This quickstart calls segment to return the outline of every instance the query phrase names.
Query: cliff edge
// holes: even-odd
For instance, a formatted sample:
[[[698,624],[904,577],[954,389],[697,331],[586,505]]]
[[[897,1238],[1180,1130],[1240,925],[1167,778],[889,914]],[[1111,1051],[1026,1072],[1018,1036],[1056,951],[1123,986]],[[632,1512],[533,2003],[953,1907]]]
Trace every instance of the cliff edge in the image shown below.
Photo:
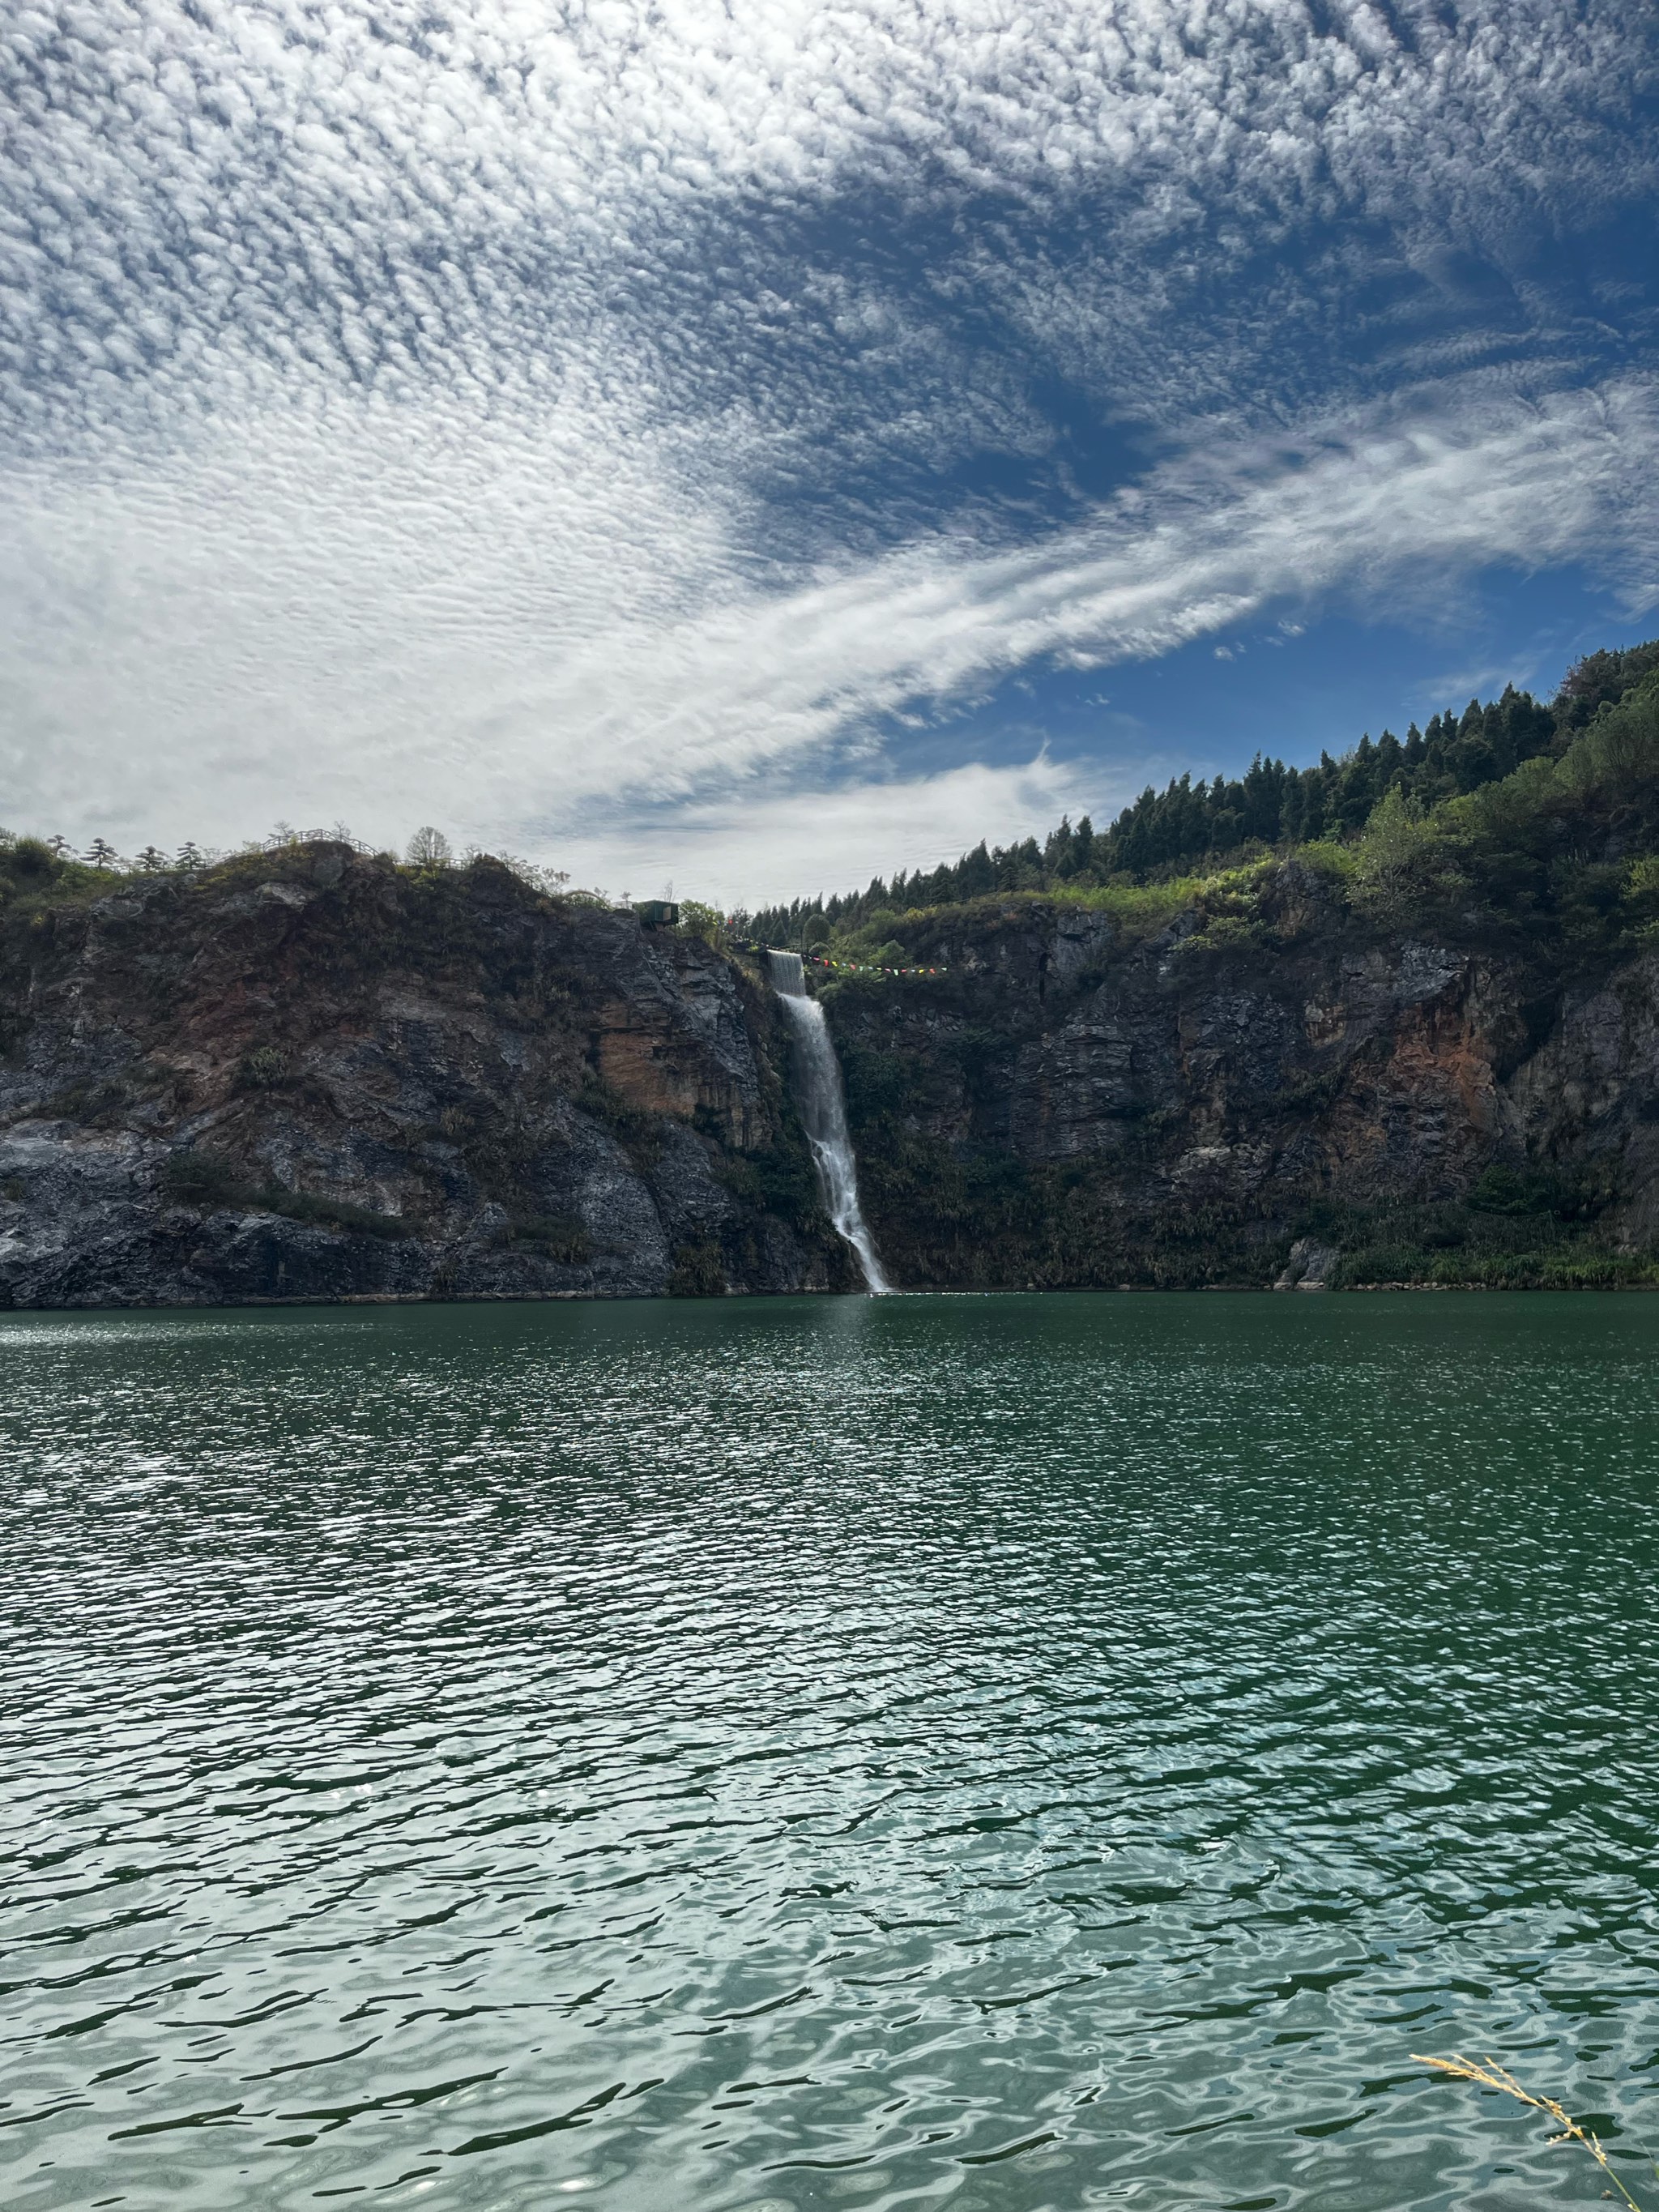
[[[848,972],[824,993],[842,1054],[868,1216],[884,1256],[901,1282],[959,1285],[1336,1287],[1403,1282],[1516,1288],[1659,1283],[1659,951],[1642,950],[1565,975],[1541,932],[1468,926],[1432,935],[1356,916],[1339,881],[1293,859],[1264,861],[1189,903],[1149,934],[1109,912],[1033,899],[943,911],[908,928],[912,956],[949,972],[912,982]]]
[[[802,945],[840,1060],[865,1212],[887,1274],[904,1288],[1659,1286],[1659,684],[1645,680],[1555,752],[1429,810],[1389,790],[1356,837],[1249,855],[1195,878],[1072,884],[864,916],[828,949]],[[825,1217],[795,1103],[779,1004],[752,964],[722,940],[540,887],[499,861],[406,866],[326,842],[289,843],[218,864],[109,875],[15,838],[0,842],[0,1304],[33,1308],[391,1297],[603,1297],[854,1289],[857,1264]]]
[[[386,1297],[593,1297],[837,1288],[852,1283],[848,1255],[820,1212],[809,1159],[780,1071],[784,1054],[770,998],[739,965],[691,933],[647,930],[629,912],[541,895],[499,863],[415,871],[331,843],[301,844],[200,870],[70,889],[42,848],[21,841],[10,850],[0,946],[0,1304],[17,1308],[161,1305]]]

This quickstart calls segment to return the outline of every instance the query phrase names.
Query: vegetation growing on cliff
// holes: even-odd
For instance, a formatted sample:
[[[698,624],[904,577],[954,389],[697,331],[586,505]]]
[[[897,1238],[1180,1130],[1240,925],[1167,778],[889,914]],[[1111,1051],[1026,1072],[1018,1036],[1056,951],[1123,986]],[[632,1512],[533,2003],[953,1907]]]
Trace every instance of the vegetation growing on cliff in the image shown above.
[[[170,855],[150,845],[133,858],[125,857],[104,837],[94,839],[84,854],[76,854],[62,836],[46,838],[0,829],[0,905],[31,901],[59,903],[106,897],[126,884],[153,884],[160,881],[216,882],[251,869],[264,872],[271,860],[331,847],[358,854],[368,851],[343,825],[301,833],[280,823],[271,835],[230,852],[205,849],[189,840]],[[609,904],[599,894],[570,888],[568,875],[510,856],[474,850],[458,859],[440,831],[428,827],[416,832],[403,860],[392,852],[376,855],[383,866],[407,881],[439,883],[482,867],[507,872],[531,892],[575,902]]]
[[[1563,1000],[1659,942],[1659,646],[1582,663],[1548,709],[1519,695],[1303,772],[1260,763],[1237,789],[1276,808],[1277,836],[1240,839],[1229,790],[1176,784],[1101,833],[1061,826],[1029,879],[922,904],[931,877],[757,919],[759,933],[878,966],[947,970],[903,983],[853,974],[824,981],[869,1212],[896,1278],[914,1285],[1259,1285],[1278,1274],[1297,1239],[1331,1247],[1330,1283],[1561,1287],[1659,1284],[1659,1266],[1610,1153],[1597,1169],[1547,1130],[1524,1159],[1512,1138],[1468,1137],[1468,1106],[1448,1095],[1451,1164],[1389,1178],[1348,1176],[1334,1129],[1370,1114],[1402,1024],[1361,1048],[1326,1051],[1313,999],[1343,998],[1343,976],[1424,955],[1463,981],[1436,1006],[1454,1030],[1469,975],[1495,977],[1503,1006],[1475,1054],[1488,1097],[1557,1021]],[[546,1181],[550,1124],[457,1077],[431,1127],[408,1130],[407,1188],[396,1212],[382,1212],[367,1173],[336,1188],[304,1188],[254,1140],[275,1117],[334,1128],[309,1053],[341,1006],[390,969],[473,994],[504,1037],[569,1031],[555,1083],[645,1182],[677,1170],[655,1096],[625,1097],[600,1069],[583,963],[612,938],[641,940],[559,878],[479,854],[459,863],[431,831],[401,860],[283,836],[239,854],[117,866],[29,838],[0,837],[0,940],[19,978],[74,959],[82,943],[129,947],[135,997],[160,1036],[175,1015],[139,939],[207,921],[239,1006],[238,933],[260,915],[318,913],[295,884],[351,884],[349,920],[283,926],[286,1015],[238,1014],[213,1136],[169,1171],[173,1200],[307,1222],[406,1255],[456,1195],[493,1208],[486,1243],[521,1262],[577,1267],[605,1254]],[[675,1231],[668,1288],[687,1296],[770,1279],[775,1231],[834,1259],[800,1130],[781,1092],[761,1147],[738,1146],[712,1108],[691,1115],[729,1209]],[[88,1079],[45,1103],[90,1129],[184,1115],[193,1077],[165,1069]],[[674,960],[705,964],[763,1030],[766,993],[732,949],[710,909],[683,905]],[[1190,818],[1187,857],[1120,867],[1134,838]],[[1291,1042],[1251,1074],[1249,1024],[1282,1014]],[[1241,1006],[1237,1037],[1190,1052],[1193,1026]],[[1263,1155],[1260,1188],[1204,1166],[1255,1146]],[[1011,860],[986,851],[942,873],[957,891]],[[1069,1091],[1059,1134],[1028,1140],[1051,1110],[1050,1079]],[[1403,1095],[1423,1079],[1403,1066],[1385,1077]],[[29,1002],[20,981],[0,1048]],[[1163,1052],[1170,1071],[1152,1082],[1144,1063]],[[1436,1045],[1413,1043],[1434,1080]]]
[[[1297,1239],[1312,1238],[1340,1255],[1329,1278],[1332,1288],[1597,1289],[1659,1287],[1659,1262],[1650,1252],[1623,1249],[1606,1224],[1619,1182],[1606,1168],[1522,1171],[1502,1166],[1487,1169],[1463,1196],[1365,1204],[1307,1194],[1276,1222],[1212,1199],[1151,1193],[1150,1174],[1169,1132],[1156,1113],[1117,1127],[1112,1147],[1066,1161],[1033,1159],[1003,1146],[941,1146],[932,1133],[954,1079],[988,1079],[997,1041],[964,1032],[927,1057],[851,1041],[860,1032],[848,1021],[842,1051],[864,1197],[886,1261],[901,1282],[980,1288],[1261,1288],[1277,1279]],[[1293,1119],[1299,1106],[1317,1112],[1327,1099],[1281,1101]]]
[[[1084,911],[1110,918],[1119,947],[1160,933],[1184,916],[1188,953],[1284,941],[1284,868],[1316,876],[1330,890],[1347,927],[1362,934],[1432,933],[1442,939],[1521,951],[1559,977],[1659,940],[1659,653],[1653,665],[1613,704],[1603,700],[1589,720],[1559,720],[1556,739],[1502,776],[1431,804],[1412,794],[1402,779],[1391,783],[1353,834],[1257,849],[1201,870],[1085,881],[1074,875],[1046,885],[908,908],[847,902],[837,916],[818,902],[754,918],[757,934],[775,925],[842,960],[891,964],[939,962],[965,927],[990,927],[1035,909]]]
[[[1273,1280],[1297,1238],[1315,1238],[1339,1255],[1327,1279],[1346,1287],[1405,1282],[1490,1288],[1659,1286],[1659,1259],[1623,1227],[1616,1161],[1591,1169],[1553,1155],[1452,1175],[1362,1204],[1290,1185],[1261,1206],[1186,1194],[1170,1166],[1194,1143],[1230,1144],[1272,1123],[1274,1155],[1294,1156],[1297,1126],[1325,1126],[1378,1079],[1345,1060],[1278,1078],[1243,1122],[1231,1112],[1212,1137],[1195,1137],[1189,1116],[1115,1107],[1070,1159],[1036,1157],[1019,1133],[1018,1084],[1039,1083],[1048,1040],[1099,984],[1132,971],[1138,944],[1152,954],[1176,1002],[1194,1010],[1243,994],[1334,941],[1347,961],[1395,960],[1403,939],[1480,962],[1505,978],[1518,1063],[1554,1019],[1567,986],[1592,991],[1615,964],[1659,944],[1659,654],[1647,649],[1598,672],[1601,690],[1638,665],[1617,701],[1564,691],[1547,747],[1473,787],[1427,800],[1396,780],[1354,832],[1245,854],[1189,873],[1060,883],[902,912],[890,906],[807,926],[845,958],[950,963],[950,975],[899,986],[852,974],[822,986],[845,1062],[849,1111],[871,1218],[901,1279],[992,1285],[1249,1285]],[[1019,951],[1068,932],[1082,950],[1068,971],[1051,976]]]
[[[1242,779],[1175,779],[1161,793],[1149,788],[1105,830],[1063,822],[1041,846],[1034,838],[1005,848],[982,844],[954,864],[872,884],[848,896],[802,900],[757,913],[750,926],[766,941],[807,949],[821,942],[874,957],[898,916],[990,897],[1037,894],[1120,905],[1126,914],[1166,912],[1194,896],[1200,883],[1259,856],[1313,846],[1340,859],[1369,842],[1371,859],[1395,874],[1400,848],[1434,842],[1407,829],[1434,817],[1449,830],[1449,805],[1511,781],[1519,769],[1541,774],[1560,763],[1598,717],[1659,673],[1659,640],[1627,649],[1596,653],[1574,665],[1550,706],[1510,688],[1498,700],[1437,715],[1401,741],[1390,732],[1301,770],[1259,757]],[[1154,902],[1129,900],[1125,893],[1154,888],[1175,896]]]

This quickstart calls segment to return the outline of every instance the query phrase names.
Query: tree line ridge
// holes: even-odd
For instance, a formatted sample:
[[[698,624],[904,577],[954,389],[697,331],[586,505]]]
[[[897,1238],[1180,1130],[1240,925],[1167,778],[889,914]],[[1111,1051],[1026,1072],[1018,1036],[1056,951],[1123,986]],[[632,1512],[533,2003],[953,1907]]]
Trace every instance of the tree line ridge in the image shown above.
[[[1503,781],[1530,759],[1560,756],[1596,716],[1659,667],[1659,639],[1626,648],[1597,650],[1574,663],[1549,704],[1510,685],[1497,700],[1436,714],[1421,731],[1413,722],[1403,741],[1387,730],[1334,759],[1328,751],[1303,769],[1259,754],[1242,777],[1174,778],[1161,793],[1149,787],[1103,830],[1064,819],[1041,844],[1035,837],[993,848],[987,840],[954,863],[872,880],[864,890],[770,906],[745,919],[757,935],[789,946],[858,929],[872,916],[958,904],[991,894],[1150,883],[1279,847],[1357,838],[1387,797],[1419,813]]]

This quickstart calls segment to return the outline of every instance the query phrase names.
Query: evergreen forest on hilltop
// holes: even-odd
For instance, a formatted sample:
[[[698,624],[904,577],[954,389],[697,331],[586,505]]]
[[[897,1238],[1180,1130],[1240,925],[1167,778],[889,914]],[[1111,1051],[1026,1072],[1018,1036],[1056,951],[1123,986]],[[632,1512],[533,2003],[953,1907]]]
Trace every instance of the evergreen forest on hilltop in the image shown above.
[[[872,941],[901,918],[994,896],[1057,894],[1074,897],[1092,890],[1172,885],[1298,847],[1345,849],[1356,860],[1382,810],[1384,830],[1408,823],[1455,825],[1444,810],[1510,779],[1533,763],[1558,763],[1598,719],[1659,672],[1659,639],[1626,648],[1594,652],[1574,665],[1548,705],[1510,686],[1498,700],[1437,714],[1401,740],[1389,732],[1300,769],[1259,755],[1242,778],[1173,779],[1161,793],[1149,787],[1104,829],[1064,821],[1047,837],[993,848],[985,842],[952,864],[873,881],[862,891],[766,908],[741,921],[758,939],[804,951],[823,947],[863,957],[912,956],[915,947]]]
[[[816,987],[836,1037],[866,1206],[888,1262],[912,1279],[1041,1287],[1147,1280],[1167,1288],[1260,1283],[1262,1266],[1245,1206],[1169,1189],[1139,1220],[1133,1264],[1123,1264],[1125,1160],[1154,1181],[1192,1125],[1132,1104],[1117,1114],[1110,1145],[1041,1158],[1000,1136],[949,1140],[957,1092],[1012,1109],[1011,1072],[1021,1047],[1043,1041],[1090,991],[1116,974],[1134,998],[1138,946],[1161,947],[1153,971],[1195,1007],[1307,959],[1310,945],[1389,959],[1411,945],[1475,956],[1508,1011],[1505,1052],[1524,1054],[1611,977],[1633,1010],[1644,1004],[1659,945],[1659,641],[1580,660],[1548,706],[1517,692],[1300,770],[1259,761],[1246,777],[1148,793],[1100,833],[1083,823],[1011,849],[980,848],[953,866],[753,917],[755,935],[830,956]],[[1626,1208],[1638,1193],[1607,1131],[1590,1146],[1571,1101],[1548,1142],[1495,1157],[1461,1190],[1416,1159],[1391,1195],[1310,1188],[1290,1209],[1285,1233],[1334,1250],[1333,1286],[1402,1283],[1496,1289],[1659,1287],[1659,1238]],[[1336,1070],[1302,1074],[1250,1110],[1307,1134],[1341,1087]],[[1066,908],[1109,925],[1072,939],[1095,947],[1047,991],[1032,959]]]
[[[1614,1146],[1586,1146],[1579,1123],[1523,1157],[1494,1156],[1463,1191],[1424,1175],[1391,1197],[1292,1188],[1279,1218],[1168,1184],[1169,1161],[1193,1134],[1182,1100],[1118,1114],[1112,1144],[1048,1158],[1007,1142],[1014,1064],[1111,974],[1196,1003],[1322,951],[1390,957],[1410,945],[1476,956],[1508,1008],[1505,1051],[1529,1048],[1571,997],[1613,977],[1638,1008],[1652,994],[1659,940],[1659,641],[1579,660],[1547,705],[1518,690],[1299,769],[1259,759],[1245,775],[1150,790],[1103,830],[1064,823],[1044,842],[976,849],[950,866],[729,921],[690,900],[660,936],[706,939],[763,985],[744,939],[829,952],[815,984],[836,1041],[867,1209],[890,1265],[911,1283],[1077,1287],[1133,1280],[1167,1287],[1261,1284],[1304,1237],[1336,1250],[1334,1283],[1419,1282],[1499,1288],[1659,1286],[1659,1232],[1623,1211],[1636,1193]],[[62,841],[0,832],[0,945],[16,987],[0,1014],[0,1045],[15,1054],[31,1021],[40,958],[70,959],[89,931],[173,928],[227,892],[258,901],[275,867],[341,872],[352,860],[349,832],[278,832],[235,854],[147,850],[125,862],[102,840],[79,857]],[[488,947],[497,912],[563,917],[580,943],[580,908],[616,909],[558,872],[480,853],[456,856],[437,830],[422,830],[403,854],[367,854],[351,952],[437,976]],[[216,1182],[192,1142],[167,1175],[179,1202],[238,1201],[383,1240],[393,1233],[349,1193]],[[805,1143],[726,1167],[732,1189],[809,1225],[818,1219]],[[1341,1066],[1298,1074],[1249,1110],[1313,1127],[1337,1095]],[[238,1064],[236,1097],[282,1099],[299,1079],[282,1042],[265,1039]],[[594,1072],[578,1094],[581,1109],[624,1145],[649,1146],[649,1124]],[[93,1085],[55,1094],[54,1110],[107,1127],[126,1095]],[[1068,933],[1089,950],[1048,985],[1042,962],[1067,908],[1104,923]],[[1125,1163],[1164,1194],[1129,1221],[1123,1209]],[[505,976],[526,1022],[541,1024],[550,1005],[510,964]],[[689,1292],[726,1279],[702,1246],[673,1282]],[[527,1209],[514,1229],[552,1250],[553,1213]],[[346,955],[336,941],[319,974],[337,975]]]
[[[1389,732],[1301,769],[1260,756],[1241,778],[1175,779],[1161,793],[1149,788],[1102,830],[1085,819],[1004,848],[983,842],[954,863],[727,919],[696,900],[681,900],[679,929],[727,945],[749,939],[873,967],[946,964],[963,932],[1013,919],[1033,902],[1108,909],[1129,941],[1190,915],[1195,949],[1272,939],[1260,909],[1275,871],[1291,858],[1323,877],[1335,912],[1360,931],[1425,931],[1518,949],[1559,976],[1659,941],[1659,639],[1580,659],[1548,704],[1510,686],[1497,700],[1439,714],[1401,740]],[[125,860],[101,837],[81,856],[63,840],[0,831],[0,933],[39,927],[51,906],[96,901],[125,880],[210,882],[282,850],[355,842],[341,824],[331,831],[279,830],[234,854],[204,852],[191,842],[171,857],[151,847]],[[613,904],[557,872],[507,856],[454,853],[438,830],[422,829],[404,854],[379,857],[411,883],[462,884],[474,870],[507,869],[532,895],[564,903]]]

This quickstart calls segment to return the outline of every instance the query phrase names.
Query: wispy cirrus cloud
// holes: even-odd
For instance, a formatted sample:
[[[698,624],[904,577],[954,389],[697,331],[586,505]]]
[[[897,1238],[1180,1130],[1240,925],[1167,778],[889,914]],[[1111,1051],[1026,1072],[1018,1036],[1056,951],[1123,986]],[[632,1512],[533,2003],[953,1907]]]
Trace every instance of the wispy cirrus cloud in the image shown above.
[[[0,31],[0,90],[15,123],[0,149],[0,672],[14,812],[75,830],[233,837],[285,812],[397,831],[427,816],[496,842],[658,834],[641,808],[678,796],[704,844],[738,803],[797,807],[802,787],[916,788],[893,717],[938,709],[1020,667],[1156,653],[1277,599],[1413,592],[1474,565],[1582,557],[1637,592],[1651,529],[1638,465],[1652,448],[1650,303],[1588,250],[1570,264],[1544,247],[1563,224],[1610,222],[1652,187],[1653,152],[1623,121],[1652,64],[1638,11],[1602,0],[1568,15],[1540,0],[1309,9],[1149,0],[1108,12],[1060,0],[644,5],[91,0],[72,12],[26,5]]]
[[[1657,584],[1644,486],[1659,454],[1659,389],[1631,380],[1604,392],[1483,413],[1477,425],[1374,422],[1345,436],[1246,446],[1168,467],[1086,524],[992,552],[941,538],[780,589],[754,580],[706,508],[650,468],[584,470],[585,433],[549,467],[545,442],[495,431],[433,465],[404,413],[360,416],[356,446],[337,428],[328,447],[337,471],[303,473],[308,441],[245,441],[200,457],[196,472],[86,479],[72,513],[60,472],[43,477],[36,510],[15,510],[8,538],[19,550],[0,599],[0,659],[35,673],[9,685],[8,781],[38,818],[112,824],[135,840],[179,819],[214,838],[292,810],[298,788],[315,815],[386,823],[399,835],[431,815],[483,842],[617,838],[606,823],[675,794],[731,823],[760,779],[890,781],[879,759],[885,720],[918,702],[949,702],[1030,664],[1087,665],[1158,654],[1283,603],[1437,595],[1461,572],[1499,562],[1522,567],[1595,551],[1640,601]],[[184,613],[198,609],[206,649],[195,650]]]
[[[1139,788],[1132,776],[1086,763],[1060,762],[1041,753],[1021,763],[995,765],[975,762],[934,774],[789,789],[732,790],[579,830],[559,843],[559,862],[577,881],[641,897],[674,890],[728,907],[780,901],[860,885],[872,877],[953,860],[994,829],[996,842],[1011,842],[1046,833],[1062,815],[1103,814]]]

